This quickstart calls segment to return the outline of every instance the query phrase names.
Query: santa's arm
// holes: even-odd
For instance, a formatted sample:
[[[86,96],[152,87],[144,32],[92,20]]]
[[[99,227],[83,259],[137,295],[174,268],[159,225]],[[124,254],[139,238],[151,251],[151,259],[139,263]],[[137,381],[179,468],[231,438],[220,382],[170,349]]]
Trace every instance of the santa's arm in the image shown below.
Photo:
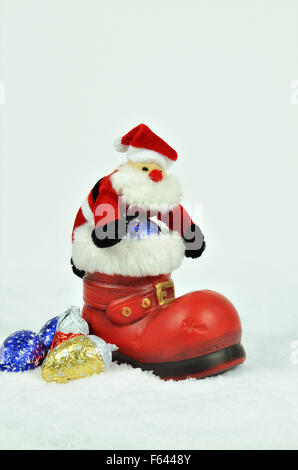
[[[91,235],[93,243],[99,248],[106,248],[111,247],[119,243],[126,234],[128,222],[133,218],[126,214],[126,204],[121,201],[118,196],[112,185],[109,177],[105,177],[100,183],[97,196],[94,202],[93,212],[94,216],[94,229]]]
[[[188,213],[183,206],[179,204],[169,211],[158,215],[158,219],[165,223],[171,231],[174,231],[179,233],[183,239],[185,244],[185,257],[198,258],[202,254],[205,249],[206,245],[203,235],[198,225],[195,224]]]
[[[104,248],[112,246],[120,242],[123,236],[126,232],[127,219],[126,212],[126,206],[122,207],[118,200],[118,196],[111,185],[109,177],[104,177],[96,183],[83,202],[76,216],[72,233],[72,241],[74,241],[76,230],[87,223],[94,227],[91,233],[91,238],[94,244],[99,248]],[[81,278],[85,275],[85,271],[78,268],[71,257],[71,264],[73,272]]]

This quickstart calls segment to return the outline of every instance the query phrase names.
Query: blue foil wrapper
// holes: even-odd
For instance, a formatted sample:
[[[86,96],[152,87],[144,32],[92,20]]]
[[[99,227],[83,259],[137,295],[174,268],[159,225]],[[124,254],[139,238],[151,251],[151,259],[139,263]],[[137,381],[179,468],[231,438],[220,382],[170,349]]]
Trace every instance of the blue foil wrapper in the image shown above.
[[[58,322],[59,320],[59,316],[55,316],[57,317],[52,318],[46,322],[46,323],[41,329],[39,333],[39,335],[44,345],[47,350],[49,349],[52,343],[57,327]]]
[[[0,371],[16,372],[29,370],[38,367],[41,363],[45,356],[46,351],[41,339],[38,334],[28,330],[22,330],[14,333],[8,337],[0,347]]]
[[[146,238],[149,236],[158,236],[159,232],[161,231],[159,226],[155,223],[149,219],[148,220],[140,219],[136,218],[129,223],[127,229],[127,233],[131,238],[135,238],[139,239]]]

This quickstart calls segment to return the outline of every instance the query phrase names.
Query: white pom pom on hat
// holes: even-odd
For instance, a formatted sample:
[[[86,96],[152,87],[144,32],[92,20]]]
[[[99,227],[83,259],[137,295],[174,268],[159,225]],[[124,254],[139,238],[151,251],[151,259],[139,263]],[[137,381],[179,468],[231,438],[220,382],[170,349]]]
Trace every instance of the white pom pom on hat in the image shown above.
[[[114,141],[114,147],[117,151],[122,153],[127,151],[129,147],[128,145],[124,145],[121,143],[121,139],[123,138],[119,137]]]

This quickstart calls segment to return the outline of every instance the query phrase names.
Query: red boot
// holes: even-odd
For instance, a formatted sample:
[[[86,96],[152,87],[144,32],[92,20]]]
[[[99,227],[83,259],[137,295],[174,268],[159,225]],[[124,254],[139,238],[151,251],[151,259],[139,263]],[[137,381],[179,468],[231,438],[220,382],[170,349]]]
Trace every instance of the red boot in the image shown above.
[[[117,345],[120,349],[113,354],[113,359],[146,370],[151,370],[163,379],[184,379],[188,377],[200,378],[217,374],[244,362],[245,352],[241,342],[241,324],[237,312],[233,306],[224,296],[212,291],[198,291],[187,294],[175,299],[173,282],[168,274],[155,277],[126,277],[118,275],[111,276],[98,273],[87,273],[84,278],[84,298],[83,317],[89,324],[90,332],[100,336],[106,341]]]

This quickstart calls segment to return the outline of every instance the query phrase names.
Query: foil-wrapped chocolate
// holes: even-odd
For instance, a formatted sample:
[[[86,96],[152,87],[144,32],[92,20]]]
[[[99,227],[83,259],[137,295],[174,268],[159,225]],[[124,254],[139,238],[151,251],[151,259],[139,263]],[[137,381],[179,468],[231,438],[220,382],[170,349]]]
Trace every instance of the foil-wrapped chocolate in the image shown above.
[[[59,316],[55,316],[57,317],[52,318],[46,322],[46,323],[41,329],[39,332],[39,336],[40,336],[46,349],[50,349],[56,331],[59,318]]]
[[[66,383],[71,380],[77,379],[101,373],[109,367],[112,359],[112,351],[118,350],[117,346],[107,343],[102,339],[93,335],[83,336],[81,335],[67,340],[57,346],[49,352],[42,365],[42,377],[48,382]]]
[[[17,372],[33,369],[39,366],[44,358],[46,351],[45,347],[40,337],[32,331],[26,330],[21,330],[12,334],[4,341],[0,347],[0,371]]]
[[[87,335],[89,332],[89,328],[87,322],[82,318],[81,313],[79,308],[74,306],[70,306],[64,313],[60,315],[49,320],[42,328],[39,333],[47,349],[50,350],[54,348],[64,341],[77,336],[83,335]]]

